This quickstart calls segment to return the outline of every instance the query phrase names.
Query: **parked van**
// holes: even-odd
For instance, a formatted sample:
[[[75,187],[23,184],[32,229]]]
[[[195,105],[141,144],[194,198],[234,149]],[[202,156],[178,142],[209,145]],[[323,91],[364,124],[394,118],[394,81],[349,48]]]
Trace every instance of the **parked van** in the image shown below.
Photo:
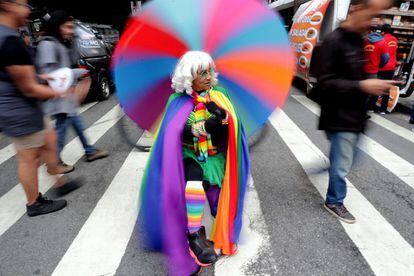
[[[98,39],[104,42],[111,54],[114,50],[115,47],[119,40],[120,35],[119,31],[113,28],[109,25],[100,24],[88,23],[83,23],[87,26],[88,26]]]
[[[92,82],[90,94],[101,100],[105,100],[109,98],[110,94],[114,87],[109,69],[111,57],[111,53],[104,42],[98,39],[88,25],[76,20],[75,25],[75,32],[74,43],[79,56],[78,64],[82,68],[89,70],[91,76]]]
[[[79,67],[89,70],[92,81],[91,89],[88,95],[89,97],[96,98],[100,100],[107,100],[114,89],[114,84],[111,78],[110,69],[111,52],[103,41],[97,38],[92,29],[86,24],[78,20],[75,20],[74,50],[75,50],[78,57],[78,62]],[[27,29],[31,37],[33,43],[33,47],[36,48],[38,42],[43,33],[42,30],[42,16],[46,11],[43,9],[33,15],[28,25]]]

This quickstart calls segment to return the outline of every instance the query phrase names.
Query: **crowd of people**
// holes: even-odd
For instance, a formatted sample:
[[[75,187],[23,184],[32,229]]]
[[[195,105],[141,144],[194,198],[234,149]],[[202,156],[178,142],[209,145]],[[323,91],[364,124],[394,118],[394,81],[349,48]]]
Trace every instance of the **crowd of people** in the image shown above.
[[[382,26],[372,27],[369,33],[364,40],[364,55],[366,62],[364,68],[364,73],[370,78],[377,78],[385,80],[393,80],[395,76],[397,66],[400,64],[397,59],[398,43],[398,39],[394,36],[392,27],[388,24],[383,24]],[[387,109],[390,97],[387,95],[382,95],[381,97],[380,105],[377,104],[379,96],[370,96],[368,102],[368,112],[377,112],[382,115],[386,115],[388,113]],[[414,104],[413,104],[410,115],[409,123],[414,125]]]
[[[186,275],[198,272],[202,266],[212,265],[218,258],[216,250],[227,256],[237,252],[237,243],[241,228],[242,209],[249,170],[249,155],[242,124],[225,89],[219,86],[214,61],[207,52],[189,51],[181,58],[173,74],[172,85],[173,90],[155,141],[143,183],[141,215],[148,244],[152,249],[161,249],[169,255],[172,264]],[[89,89],[91,80],[87,76],[81,79],[63,94],[54,91],[46,84],[50,73],[59,68],[76,66],[76,57],[71,49],[74,30],[73,18],[62,11],[52,12],[45,22],[45,34],[40,40],[36,51],[31,51],[21,39],[17,29],[25,25],[30,9],[26,0],[0,0],[0,125],[5,135],[9,136],[16,149],[18,161],[18,175],[27,197],[27,215],[32,216],[41,215],[59,210],[66,206],[66,200],[49,200],[38,191],[38,165],[45,162],[48,172],[56,177],[55,191],[60,195],[73,191],[81,185],[75,181],[70,181],[60,175],[73,171],[74,167],[65,163],[62,155],[68,126],[72,125],[83,145],[87,162],[107,157],[109,153],[90,144],[83,131],[82,120],[78,112],[79,105]],[[321,113],[319,128],[325,132],[331,143],[330,154],[329,185],[324,206],[328,212],[344,222],[353,223],[357,220],[347,209],[344,204],[347,188],[345,179],[352,166],[360,133],[365,130],[367,109],[374,110],[378,95],[382,97],[383,103],[378,111],[385,115],[389,89],[398,82],[392,81],[397,61],[395,39],[389,25],[384,25],[381,33],[373,32],[364,38],[371,26],[371,20],[382,10],[390,6],[391,0],[352,0],[348,17],[338,28],[324,39],[321,52],[324,65],[319,73],[317,89],[320,94]],[[209,241],[201,221],[206,201],[215,220],[214,229]],[[177,204],[176,197],[185,199]],[[55,121],[55,127],[51,128],[51,119]]]
[[[47,81],[51,80],[50,73],[57,69],[67,67],[71,68],[76,67],[76,58],[73,54],[71,42],[74,34],[73,18],[62,11],[57,11],[49,15],[44,23],[45,33],[35,51],[31,48],[27,34],[18,32],[19,28],[24,27],[29,16],[31,9],[26,0],[18,0],[14,1],[0,0],[0,127],[5,135],[10,138],[15,147],[18,164],[18,176],[26,194],[27,200],[27,215],[32,216],[41,215],[57,211],[65,207],[67,203],[64,199],[54,200],[49,200],[39,192],[38,173],[38,166],[44,163],[47,168],[47,172],[56,178],[56,183],[52,189],[52,193],[59,197],[80,187],[82,183],[76,179],[71,180],[61,175],[74,171],[74,166],[63,163],[61,156],[68,126],[73,126],[84,147],[87,161],[93,161],[108,156],[108,152],[91,146],[83,132],[82,121],[77,110],[80,103],[88,93],[91,81],[87,76],[77,82],[65,93],[56,92],[47,85]],[[55,121],[53,129],[51,120]]]

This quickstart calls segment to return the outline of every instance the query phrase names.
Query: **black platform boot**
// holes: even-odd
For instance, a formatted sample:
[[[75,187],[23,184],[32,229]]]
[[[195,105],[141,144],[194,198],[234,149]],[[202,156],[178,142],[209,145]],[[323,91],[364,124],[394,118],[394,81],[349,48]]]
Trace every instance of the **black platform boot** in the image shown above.
[[[217,261],[218,257],[213,247],[211,242],[207,241],[205,233],[205,229],[203,225],[196,233],[188,234],[188,239],[190,248],[190,252],[191,256],[195,259],[198,265],[203,266],[208,266],[212,264]]]

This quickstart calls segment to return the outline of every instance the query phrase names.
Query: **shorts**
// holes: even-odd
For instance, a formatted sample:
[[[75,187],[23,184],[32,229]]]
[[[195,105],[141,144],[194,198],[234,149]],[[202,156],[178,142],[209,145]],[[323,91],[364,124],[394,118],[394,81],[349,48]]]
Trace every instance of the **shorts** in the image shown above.
[[[30,149],[39,148],[45,145],[46,137],[47,130],[49,129],[49,119],[45,118],[44,119],[44,129],[40,131],[26,135],[19,136],[15,137],[10,137],[10,138],[16,149],[17,150],[25,150]]]

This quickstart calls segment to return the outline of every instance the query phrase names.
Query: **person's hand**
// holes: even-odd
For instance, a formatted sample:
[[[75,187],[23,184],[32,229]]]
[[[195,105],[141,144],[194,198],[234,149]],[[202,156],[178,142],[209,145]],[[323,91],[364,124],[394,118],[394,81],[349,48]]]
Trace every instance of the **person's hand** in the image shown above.
[[[370,94],[376,96],[380,96],[384,95],[389,94],[389,90],[390,90],[392,86],[402,83],[398,81],[389,80],[373,79],[367,79],[359,82],[359,85],[361,89],[364,93]]]
[[[209,112],[213,114],[217,117],[221,119],[225,119],[227,115],[225,111],[218,106],[214,101],[209,101],[211,102],[207,102],[205,105]]]
[[[207,137],[208,135],[208,134],[205,129],[205,121],[200,121],[202,122],[197,122],[192,125],[192,129],[191,130],[193,135],[198,138],[199,137],[203,136]]]
[[[87,77],[83,79],[79,81],[79,82],[76,86],[75,93],[79,103],[82,103],[88,94],[91,86],[91,82],[92,82],[90,77]]]
[[[51,81],[55,79],[54,78],[48,74],[39,74],[38,77],[43,80],[47,81]]]

